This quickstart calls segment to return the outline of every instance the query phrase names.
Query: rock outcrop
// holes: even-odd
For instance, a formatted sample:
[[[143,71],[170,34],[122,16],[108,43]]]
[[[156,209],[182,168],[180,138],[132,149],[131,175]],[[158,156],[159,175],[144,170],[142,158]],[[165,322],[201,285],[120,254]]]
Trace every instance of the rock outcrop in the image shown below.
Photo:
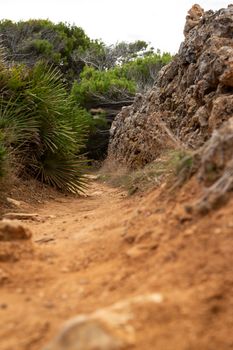
[[[211,136],[214,130],[218,128],[233,115],[233,5],[215,12],[211,11],[204,12],[199,5],[194,5],[188,13],[184,30],[185,40],[181,45],[178,53],[171,62],[161,70],[153,89],[144,96],[138,93],[132,106],[123,108],[114,121],[110,132],[111,136],[108,154],[110,158],[131,168],[141,167],[157,158],[163,149],[178,146],[183,146],[187,148],[196,149],[203,145]]]
[[[222,126],[217,130],[214,131],[210,139],[205,144],[201,152],[201,158],[199,164],[199,168],[197,175],[199,181],[204,184],[205,188],[204,193],[200,199],[189,208],[193,211],[202,214],[206,214],[211,210],[219,207],[227,201],[230,193],[233,189],[233,152],[232,154],[233,146],[233,116],[228,121],[224,122]]]

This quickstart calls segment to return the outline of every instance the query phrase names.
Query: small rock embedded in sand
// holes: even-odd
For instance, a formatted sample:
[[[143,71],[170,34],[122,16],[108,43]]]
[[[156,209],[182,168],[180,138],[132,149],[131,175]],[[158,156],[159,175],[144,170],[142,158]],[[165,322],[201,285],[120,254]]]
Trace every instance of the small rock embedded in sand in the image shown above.
[[[39,215],[35,213],[17,213],[11,212],[3,215],[3,218],[13,220],[28,220],[39,221]]]
[[[99,196],[103,195],[103,191],[96,191],[91,194],[93,196]]]
[[[62,333],[59,337],[58,343],[53,345],[45,350],[107,350],[115,350],[122,349],[122,342],[109,333],[109,331],[100,323],[96,320],[85,320],[80,318],[80,321],[70,327]]]
[[[2,269],[0,269],[0,286],[9,280],[9,277],[7,273]]]
[[[12,198],[8,197],[7,200],[8,203],[15,207],[19,208],[22,204],[23,202],[16,200]]]
[[[42,350],[121,350],[131,347],[135,345],[136,337],[135,329],[133,326],[133,321],[142,310],[149,305],[155,304],[159,304],[163,302],[163,298],[161,294],[155,293],[156,294],[142,295],[118,302],[107,308],[100,309],[88,315],[84,314],[78,316],[66,323],[58,335],[50,345]]]
[[[44,237],[46,238],[42,238],[35,241],[35,243],[37,243],[41,244],[51,242],[51,241],[55,241],[55,238],[53,237]]]
[[[147,245],[135,245],[126,252],[127,257],[132,258],[138,258],[144,255],[150,251],[151,249],[152,251],[152,247]]]
[[[13,222],[9,220],[4,220],[0,222],[0,241],[9,241],[26,240],[30,239],[32,235],[31,231],[26,227],[17,222]]]

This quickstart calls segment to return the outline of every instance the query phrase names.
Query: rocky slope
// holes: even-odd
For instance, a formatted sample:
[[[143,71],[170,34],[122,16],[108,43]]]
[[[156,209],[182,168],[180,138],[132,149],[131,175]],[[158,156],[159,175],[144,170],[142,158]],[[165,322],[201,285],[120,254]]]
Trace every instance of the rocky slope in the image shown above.
[[[199,5],[194,5],[188,13],[184,30],[185,39],[173,61],[161,70],[153,89],[144,96],[137,95],[132,106],[122,108],[112,125],[109,149],[109,157],[131,168],[143,166],[156,158],[164,148],[181,147],[192,149],[197,149],[205,143],[211,136],[214,130],[218,129],[221,125],[233,115],[233,40],[232,36],[233,28],[233,5],[215,12],[211,11],[204,12]]]

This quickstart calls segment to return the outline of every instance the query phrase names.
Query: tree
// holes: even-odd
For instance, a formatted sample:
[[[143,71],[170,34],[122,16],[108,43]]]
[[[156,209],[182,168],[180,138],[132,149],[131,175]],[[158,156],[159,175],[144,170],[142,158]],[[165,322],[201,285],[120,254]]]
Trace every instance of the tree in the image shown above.
[[[148,48],[148,44],[144,41],[136,41],[132,43],[120,42],[114,45],[105,45],[102,41],[96,40],[91,42],[90,46],[85,50],[80,49],[74,52],[73,54],[76,59],[83,61],[85,65],[91,66],[99,70],[104,70],[113,68],[117,65],[121,65],[131,61],[138,57],[143,57],[153,52],[153,48]]]
[[[76,50],[86,50],[90,45],[91,41],[85,33],[83,29],[67,23],[61,23],[55,24],[48,20],[37,20],[21,21],[17,23],[7,20],[2,20],[0,23],[0,30],[1,40],[6,52],[6,59],[10,62],[23,63],[30,67],[34,66],[39,59],[45,61],[49,64],[58,67],[64,75],[63,79],[68,83],[72,82],[75,76],[77,79],[83,68],[84,64],[81,60],[73,60],[73,52]]]
[[[125,74],[122,74],[122,71],[120,67],[116,67],[105,71],[98,70],[92,67],[85,66],[82,73],[80,75],[80,81],[75,81],[72,90],[72,94],[79,105],[88,109],[98,106],[109,104],[118,104],[120,100],[122,104],[126,104],[133,101],[133,97],[136,91],[136,87],[134,82],[126,78]]]

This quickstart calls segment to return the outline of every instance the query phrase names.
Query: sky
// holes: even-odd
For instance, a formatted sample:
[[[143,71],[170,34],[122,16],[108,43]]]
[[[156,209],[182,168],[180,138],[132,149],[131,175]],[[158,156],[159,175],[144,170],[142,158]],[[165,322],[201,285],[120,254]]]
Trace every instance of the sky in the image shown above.
[[[195,2],[195,0],[90,0],[0,0],[0,19],[10,19],[14,21],[31,19],[34,18],[49,19],[56,23],[61,21],[76,25],[83,28],[88,36],[92,39],[101,39],[107,44],[112,44],[122,41],[128,41],[143,40],[151,44],[155,49],[159,49],[163,52],[171,52],[172,54],[177,52],[180,44],[183,40],[183,29],[187,12]],[[206,10],[212,9],[215,10],[225,7],[230,3],[230,0],[197,0],[200,5]]]

